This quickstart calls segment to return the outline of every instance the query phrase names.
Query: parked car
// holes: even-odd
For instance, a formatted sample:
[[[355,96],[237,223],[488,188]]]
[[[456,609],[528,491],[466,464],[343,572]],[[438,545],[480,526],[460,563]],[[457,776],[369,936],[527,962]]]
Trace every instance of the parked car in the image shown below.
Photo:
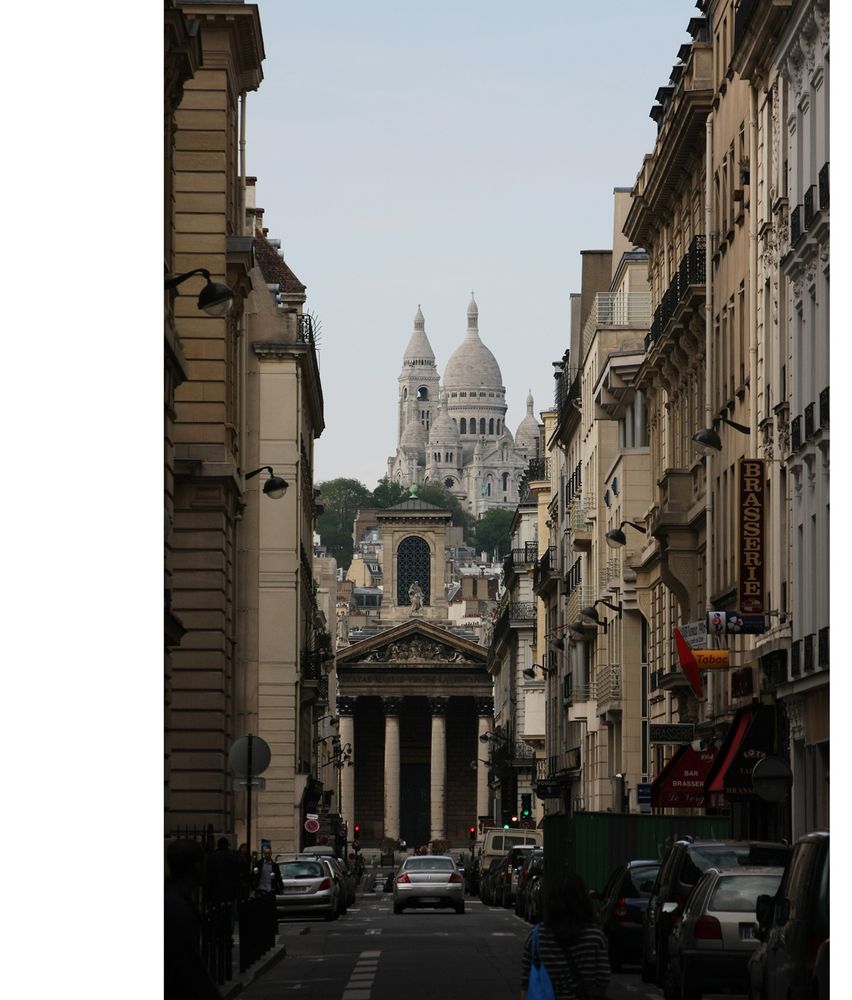
[[[544,869],[544,857],[535,862],[534,869],[530,874],[529,881],[526,919],[530,924],[541,923],[543,916],[543,891]]]
[[[660,869],[660,862],[653,860],[631,860],[617,867],[610,876],[599,898],[599,918],[608,940],[610,964],[613,971],[619,971],[625,962],[640,963],[642,952],[642,924],[643,916]]]
[[[663,859],[660,870],[643,916],[641,975],[643,981],[663,986],[668,956],[668,937],[673,926],[681,917],[687,898],[705,871],[711,867],[736,867],[740,865],[783,867],[791,850],[788,845],[770,842],[696,839],[685,837],[672,844]],[[677,905],[664,907],[672,903]]]
[[[282,878],[282,892],[276,895],[276,906],[279,917],[311,913],[323,916],[327,921],[336,920],[340,914],[340,887],[328,858],[279,855],[276,859]]]
[[[497,871],[504,859],[502,858],[495,858],[489,864],[488,868],[480,873],[480,879],[479,894],[482,902],[487,905],[494,905],[494,893]]]
[[[505,908],[512,908],[515,899],[520,872],[529,854],[535,849],[533,845],[525,845],[512,848],[505,857],[505,869],[501,869],[501,873],[496,880],[495,893],[495,903]]]
[[[749,963],[749,980],[750,996],[756,1000],[793,1000],[827,997],[828,984],[827,973],[829,938],[829,887],[830,835],[826,831],[810,833],[800,838],[794,846],[777,891],[774,895],[763,895],[757,899],[757,916],[763,943],[757,950]]]
[[[691,893],[683,911],[682,919],[673,926],[668,943],[668,959],[663,986],[665,1000],[699,1000],[704,993],[745,992],[748,987],[748,961],[758,945],[756,914],[757,897],[775,893],[781,880],[783,868],[741,866],[737,868],[708,868]],[[671,908],[677,904],[670,902],[663,905]]]
[[[408,907],[452,907],[458,915],[465,913],[464,882],[452,858],[447,855],[411,856],[404,861],[394,881],[393,892],[393,908],[395,914],[400,914]]]
[[[543,849],[535,848],[527,854],[519,871],[517,887],[515,894],[515,914],[527,920],[528,898],[531,874],[536,870],[536,865],[540,863],[543,858]]]

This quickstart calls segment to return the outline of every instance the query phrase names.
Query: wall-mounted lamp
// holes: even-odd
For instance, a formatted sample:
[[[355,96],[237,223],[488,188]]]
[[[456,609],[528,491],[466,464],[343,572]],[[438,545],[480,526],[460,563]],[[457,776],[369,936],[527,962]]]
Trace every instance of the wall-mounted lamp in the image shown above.
[[[618,528],[611,530],[605,534],[605,539],[608,546],[615,548],[625,546],[627,542],[627,538],[623,529],[626,524],[641,532],[646,534],[646,528],[632,521],[626,520],[622,520]]]
[[[316,720],[314,724],[317,725],[321,722],[327,719],[329,720],[329,725],[336,727],[339,726],[339,716],[329,715],[331,714],[327,714],[320,717]]]
[[[479,741],[482,743],[486,743],[494,741],[505,743],[509,742],[508,737],[498,732],[484,732],[479,737]]]
[[[535,674],[536,669],[540,670],[544,675],[545,677],[550,676],[556,672],[554,668],[549,668],[540,664],[534,663],[529,667],[522,670],[523,676],[530,679],[534,679],[536,675]]]
[[[710,455],[720,452],[722,448],[722,443],[717,428],[720,422],[732,427],[739,432],[748,435],[751,429],[747,426],[731,420],[720,414],[713,419],[713,426],[709,428],[703,428],[697,431],[692,437],[697,449],[701,454]]]
[[[257,475],[262,471],[269,471],[269,476],[263,487],[263,492],[271,498],[276,499],[283,497],[289,485],[284,479],[274,474],[274,469],[270,466],[264,466],[245,474],[245,480],[247,481]]]
[[[590,621],[596,624],[600,623],[599,613],[597,612],[596,605],[601,604],[611,610],[616,612],[619,618],[622,618],[623,608],[622,601],[615,605],[604,599],[598,599],[590,606],[579,609],[581,617]]]
[[[165,280],[165,290],[171,290],[192,276],[200,274],[206,278],[206,284],[200,293],[197,302],[198,308],[204,311],[210,316],[219,317],[226,315],[230,310],[233,304],[234,292],[227,284],[211,281],[209,270],[203,268],[199,268]]]

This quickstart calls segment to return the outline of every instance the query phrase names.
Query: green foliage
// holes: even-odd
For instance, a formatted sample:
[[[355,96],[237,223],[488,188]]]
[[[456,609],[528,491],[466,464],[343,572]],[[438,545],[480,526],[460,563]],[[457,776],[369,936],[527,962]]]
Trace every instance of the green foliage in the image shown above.
[[[510,510],[491,508],[485,512],[475,525],[475,545],[478,552],[487,552],[490,556],[496,549],[498,557],[507,554],[511,546],[510,529],[514,516],[514,512]]]
[[[354,518],[359,508],[372,506],[373,495],[359,480],[347,478],[339,478],[318,484],[320,500],[324,507],[324,513],[317,518],[317,530],[320,535],[322,543],[337,561],[339,566],[345,569],[350,565],[354,548],[352,535]]]
[[[450,510],[452,514],[452,524],[463,527],[465,540],[472,536],[474,523],[472,518],[462,507],[458,499],[449,492],[440,482],[430,482],[419,488],[418,499]]]
[[[372,494],[373,506],[384,509],[395,505],[402,502],[407,498],[409,494],[407,490],[397,483],[385,477],[380,479]]]

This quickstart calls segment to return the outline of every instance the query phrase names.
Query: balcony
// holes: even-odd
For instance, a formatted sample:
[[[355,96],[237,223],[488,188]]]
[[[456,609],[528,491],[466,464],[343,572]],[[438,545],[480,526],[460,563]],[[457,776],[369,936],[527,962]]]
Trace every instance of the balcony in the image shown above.
[[[567,707],[577,703],[583,703],[591,700],[591,687],[587,684],[575,684],[572,674],[567,674],[563,679],[563,700]]]
[[[817,650],[817,665],[821,668],[829,669],[829,627],[824,627],[818,631]]]
[[[512,549],[504,558],[503,563],[504,582],[507,588],[510,586],[515,575],[536,563],[538,542],[530,542],[525,544],[523,548]]]
[[[557,781],[571,776],[570,772],[578,772],[581,767],[581,746],[575,746],[561,754],[537,760],[536,765],[536,781]]]
[[[809,673],[813,672],[815,668],[814,656],[815,648],[815,635],[812,633],[805,636],[803,644],[804,648],[804,672]]]
[[[800,414],[794,418],[791,423],[791,448],[794,453],[800,449],[802,444],[802,418]]]
[[[545,480],[549,481],[550,475],[550,459],[546,457],[542,458],[530,458],[528,465],[528,469],[526,474],[528,482]]]
[[[659,690],[668,691],[680,688],[690,688],[691,686],[689,681],[679,666],[675,664],[671,664],[668,670],[663,668],[657,671],[657,687]]]
[[[826,430],[829,426],[829,387],[827,387],[820,392],[819,399],[819,427]]]
[[[549,589],[549,585],[558,583],[558,572],[556,546],[549,546],[536,564],[533,573],[533,590],[538,595]]]
[[[815,201],[816,189],[815,185],[811,185],[804,194],[803,202],[804,214],[804,229],[806,230],[811,226],[815,213]]]
[[[316,346],[316,337],[314,324],[312,316],[308,315],[299,315],[297,327],[297,340],[302,343],[310,344]]]
[[[653,320],[645,340],[646,350],[655,343],[666,333],[669,323],[682,306],[692,306],[696,300],[703,300],[705,292],[704,287],[706,283],[706,238],[702,234],[693,238],[687,252],[681,260],[678,268],[655,310]]]
[[[566,621],[570,623],[576,622],[580,617],[580,609],[592,605],[596,596],[591,586],[586,584],[579,584],[569,595],[566,602]]]
[[[596,675],[594,687],[594,698],[597,703],[597,710],[599,715],[612,710],[621,710],[621,670],[619,664],[609,664],[603,666]]]
[[[801,676],[801,654],[802,644],[801,640],[797,640],[792,643],[791,652],[791,677],[796,678]]]
[[[829,208],[829,164],[827,161],[819,172],[818,177],[819,205],[821,212]]]
[[[568,513],[568,522],[572,535],[572,542],[575,548],[590,547],[595,524],[592,514],[596,515],[597,508],[594,495],[588,494],[583,494],[573,502]]]
[[[509,602],[503,607],[495,625],[492,642],[495,646],[507,633],[510,627],[534,627],[536,619],[536,602]]]
[[[626,327],[638,329],[647,328],[650,317],[650,292],[620,292],[614,295],[610,293],[596,293],[583,332],[583,354],[585,355],[597,330],[603,327]]]
[[[315,650],[303,650],[301,654],[301,678],[303,683],[306,682],[319,686],[321,680],[323,675],[322,664],[324,658],[326,654],[321,650],[317,649]]]
[[[815,404],[812,402],[805,407],[804,414],[804,432],[806,441],[812,441],[814,436],[814,414]]]
[[[790,212],[790,243],[791,249],[795,248],[804,234],[804,229],[802,225],[802,205],[798,205]]]

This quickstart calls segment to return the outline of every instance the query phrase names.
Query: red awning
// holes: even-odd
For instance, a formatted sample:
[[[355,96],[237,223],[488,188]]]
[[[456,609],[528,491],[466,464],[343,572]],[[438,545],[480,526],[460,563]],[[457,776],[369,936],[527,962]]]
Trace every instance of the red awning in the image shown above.
[[[719,753],[720,763],[710,781],[707,788],[707,792],[724,792],[724,779],[735,757],[739,750],[746,732],[752,720],[753,714],[751,708],[740,711],[731,726]]]
[[[704,806],[705,794],[704,785],[716,756],[715,748],[701,751],[694,749],[690,743],[680,747],[652,784],[651,793],[651,805],[655,808],[688,807]]]

